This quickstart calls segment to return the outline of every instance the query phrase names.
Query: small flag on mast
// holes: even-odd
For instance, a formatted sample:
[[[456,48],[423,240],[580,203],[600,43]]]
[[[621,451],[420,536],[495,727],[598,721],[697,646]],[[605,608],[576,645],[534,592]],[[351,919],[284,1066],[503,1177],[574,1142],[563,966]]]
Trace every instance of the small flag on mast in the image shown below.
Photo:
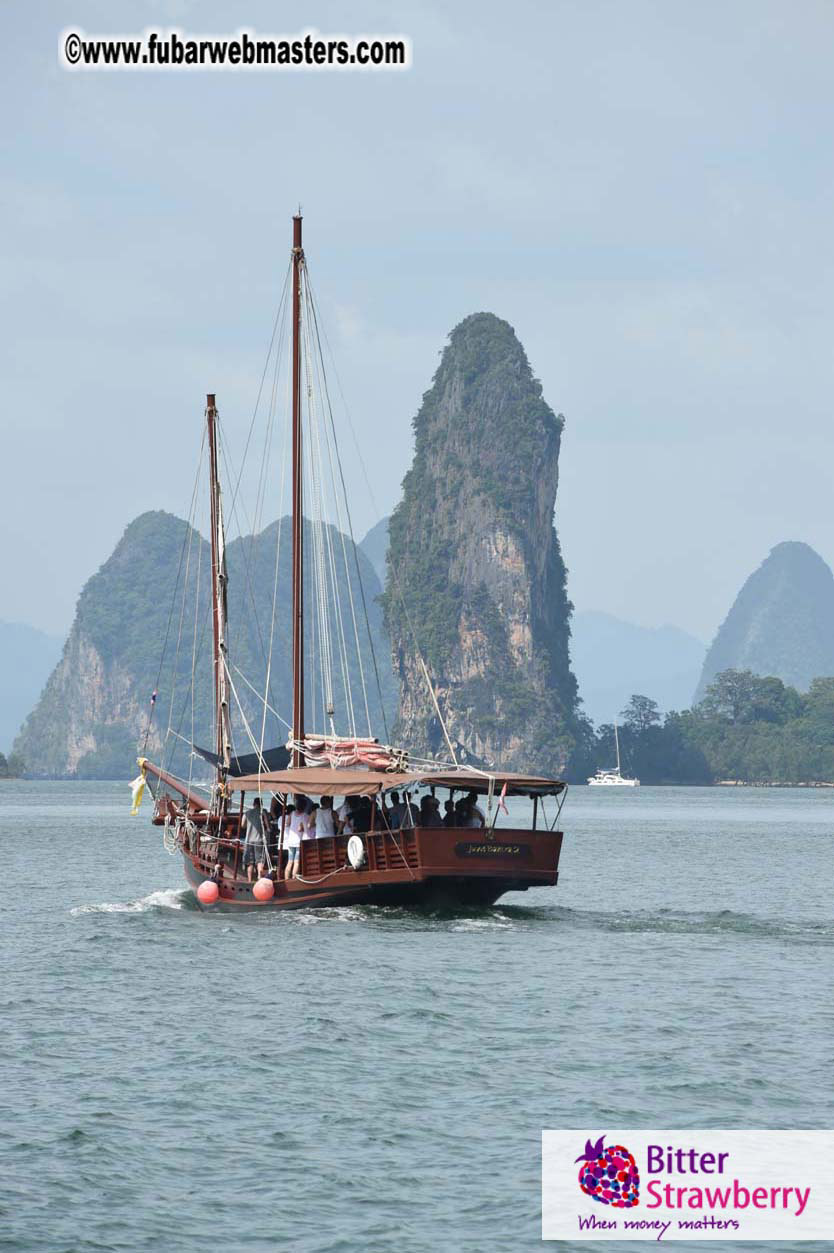
[[[505,800],[507,789],[507,782],[505,779],[499,798],[499,807],[503,810],[505,814],[509,813]]]

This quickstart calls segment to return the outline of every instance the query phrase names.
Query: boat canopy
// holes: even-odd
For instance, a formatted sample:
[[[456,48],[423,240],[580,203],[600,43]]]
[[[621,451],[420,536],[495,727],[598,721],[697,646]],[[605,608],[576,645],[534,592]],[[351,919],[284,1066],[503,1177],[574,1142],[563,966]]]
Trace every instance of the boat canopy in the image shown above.
[[[500,771],[490,773],[468,770],[395,772],[345,768],[299,767],[289,769],[252,774],[228,780],[227,785],[232,791],[269,791],[283,794],[292,792],[311,796],[334,795],[376,795],[389,790],[421,786],[447,788],[462,791],[473,791],[479,794],[500,793],[506,784],[506,794],[512,796],[556,796],[567,786],[563,781]]]

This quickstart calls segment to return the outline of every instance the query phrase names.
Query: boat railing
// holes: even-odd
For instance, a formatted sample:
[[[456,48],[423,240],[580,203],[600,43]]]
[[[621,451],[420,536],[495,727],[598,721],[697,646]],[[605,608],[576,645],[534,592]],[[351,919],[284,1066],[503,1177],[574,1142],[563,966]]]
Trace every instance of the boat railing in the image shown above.
[[[354,833],[363,841],[366,861],[362,869],[370,873],[414,871],[421,867],[425,851],[421,854],[421,835],[432,836],[443,835],[457,841],[483,836],[484,841],[501,840],[514,835],[517,839],[521,833],[519,828],[439,828],[418,826],[394,829],[386,828]],[[351,836],[346,833],[302,839],[300,846],[300,876],[305,879],[317,879],[343,870],[349,863],[347,847]],[[244,838],[209,831],[201,834],[191,850],[200,868],[207,873],[214,873],[218,864],[223,867],[222,873],[237,878],[243,876],[243,862]],[[268,841],[267,873],[278,879],[283,879],[286,862],[285,850],[273,838]]]

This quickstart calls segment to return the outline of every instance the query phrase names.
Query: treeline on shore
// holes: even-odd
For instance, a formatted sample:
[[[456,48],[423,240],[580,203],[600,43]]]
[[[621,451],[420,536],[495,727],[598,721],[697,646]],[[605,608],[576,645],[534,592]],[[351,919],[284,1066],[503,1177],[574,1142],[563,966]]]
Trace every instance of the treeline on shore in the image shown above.
[[[19,778],[23,776],[25,772],[25,763],[19,754],[12,753],[8,758],[2,753],[0,753],[0,779]]]
[[[760,677],[749,671],[729,669],[717,675],[701,702],[689,710],[662,714],[656,702],[636,693],[622,712],[619,736],[622,770],[648,784],[708,784],[729,780],[745,783],[810,783],[834,780],[834,677],[815,678],[807,693],[801,693],[775,677]],[[612,768],[616,757],[613,723],[592,729],[572,759],[568,777],[580,783],[599,767]]]

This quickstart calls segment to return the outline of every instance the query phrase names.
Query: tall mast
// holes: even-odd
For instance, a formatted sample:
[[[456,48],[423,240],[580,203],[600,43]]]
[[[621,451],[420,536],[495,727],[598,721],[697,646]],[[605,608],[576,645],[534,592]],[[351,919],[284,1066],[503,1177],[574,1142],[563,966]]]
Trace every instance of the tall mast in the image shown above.
[[[218,759],[218,778],[224,777],[228,770],[231,757],[231,738],[230,715],[226,666],[227,604],[227,580],[224,530],[217,450],[217,414],[215,394],[207,394],[206,415],[210,470],[212,602],[213,606],[213,659],[215,714],[215,748]]]
[[[616,722],[614,723],[616,754],[616,766],[617,772],[619,775],[621,768],[618,735],[618,730]]]
[[[300,323],[301,315],[301,270],[304,259],[302,244],[302,219],[300,212],[293,218],[292,276],[293,280],[292,297],[292,509],[293,671],[293,739],[297,745],[304,739],[303,608],[303,513],[302,464]],[[298,748],[293,748],[292,765],[297,767],[303,764],[302,755]]]

